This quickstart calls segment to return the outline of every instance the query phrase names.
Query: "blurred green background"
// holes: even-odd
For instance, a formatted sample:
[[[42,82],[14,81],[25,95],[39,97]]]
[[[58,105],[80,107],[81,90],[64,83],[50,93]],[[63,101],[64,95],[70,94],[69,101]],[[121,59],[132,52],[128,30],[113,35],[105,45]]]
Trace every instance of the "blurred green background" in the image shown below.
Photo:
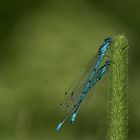
[[[67,122],[60,133],[55,133],[55,126],[65,114],[65,113],[60,110],[59,105],[63,97],[65,91],[76,77],[79,75],[83,67],[96,52],[104,38],[116,35],[120,33],[125,33],[129,41],[129,87],[128,91],[129,95],[129,140],[140,140],[140,113],[139,109],[140,103],[140,88],[139,84],[140,80],[140,62],[140,48],[139,44],[140,28],[140,0],[121,0],[115,1],[109,0],[105,1],[93,0],[32,0],[0,0],[0,140],[65,140],[105,140],[107,110],[107,96],[108,86],[106,80],[102,80],[95,90],[95,93],[85,106],[81,109],[77,118],[76,124],[72,126]]]

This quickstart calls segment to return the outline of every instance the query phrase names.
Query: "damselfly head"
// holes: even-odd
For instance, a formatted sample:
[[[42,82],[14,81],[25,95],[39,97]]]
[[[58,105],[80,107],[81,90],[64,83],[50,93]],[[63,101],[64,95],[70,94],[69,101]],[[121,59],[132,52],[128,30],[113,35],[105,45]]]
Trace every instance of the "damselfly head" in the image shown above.
[[[112,44],[112,39],[113,38],[109,37],[104,40],[105,42],[110,44],[111,42]]]
[[[110,61],[108,61],[110,60],[106,61],[106,66],[110,66]]]
[[[109,47],[112,42],[112,38],[110,37],[109,37],[105,39],[103,44],[100,46],[99,51],[101,54],[105,54]]]

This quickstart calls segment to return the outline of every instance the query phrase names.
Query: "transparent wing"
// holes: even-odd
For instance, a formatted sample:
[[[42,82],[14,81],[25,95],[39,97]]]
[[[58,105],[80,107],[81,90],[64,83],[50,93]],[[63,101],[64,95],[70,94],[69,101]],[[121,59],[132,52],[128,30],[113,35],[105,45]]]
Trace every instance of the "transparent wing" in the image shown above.
[[[88,81],[91,74],[94,68],[95,64],[96,63],[98,58],[99,58],[99,54],[97,53],[89,62],[83,70],[81,74],[79,79],[71,85],[71,87],[66,91],[64,95],[64,99],[60,105],[62,109],[68,111],[68,112],[73,109],[76,105],[76,104],[80,97],[82,93],[83,89],[85,86],[87,82]]]
[[[94,76],[90,84],[90,89],[86,94],[83,94],[85,95],[80,97],[83,97],[78,99],[80,100],[76,103],[76,107],[74,108],[75,110],[71,118],[71,123],[73,124],[75,121],[78,111],[81,106],[82,102],[83,104],[83,99],[84,101],[86,96],[87,98],[87,94],[91,93],[89,91],[91,91],[91,88],[93,91],[95,84],[96,86],[96,84],[103,76],[108,70],[110,65],[110,63],[111,62],[107,61],[106,62],[102,67],[98,69],[96,78],[95,76]]]
[[[98,79],[99,73],[100,68],[101,70],[101,66],[97,71],[94,78],[92,79],[91,83],[91,87],[88,93],[88,96],[90,94],[91,95],[92,94],[94,89],[95,89],[96,85],[94,85],[94,82],[97,77]],[[99,78],[97,82],[96,80],[96,84],[102,79],[106,79],[107,81],[107,76],[109,72],[109,66],[104,66],[107,68],[103,71],[105,72],[100,76],[100,80]],[[103,63],[103,62],[102,61],[102,63]]]

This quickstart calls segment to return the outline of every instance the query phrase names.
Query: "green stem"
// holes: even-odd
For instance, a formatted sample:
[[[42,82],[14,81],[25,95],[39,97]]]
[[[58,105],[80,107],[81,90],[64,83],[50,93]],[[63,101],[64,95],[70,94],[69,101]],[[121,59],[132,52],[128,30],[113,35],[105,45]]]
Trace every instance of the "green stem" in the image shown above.
[[[126,39],[124,35],[120,35],[116,37],[115,36],[114,42],[111,49],[111,57],[110,76],[110,89],[108,101],[108,120],[107,125],[108,123],[107,130],[107,140],[127,140],[128,138],[128,97],[127,92],[128,84],[127,79],[128,81],[128,44]]]

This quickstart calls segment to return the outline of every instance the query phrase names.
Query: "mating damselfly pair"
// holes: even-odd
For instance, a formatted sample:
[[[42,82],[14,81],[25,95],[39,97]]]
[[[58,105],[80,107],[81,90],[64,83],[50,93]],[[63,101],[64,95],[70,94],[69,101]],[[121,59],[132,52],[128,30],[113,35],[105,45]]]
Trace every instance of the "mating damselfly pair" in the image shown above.
[[[64,107],[67,111],[67,113],[65,117],[60,122],[57,126],[56,129],[56,131],[58,131],[60,130],[62,126],[71,114],[72,114],[71,119],[71,124],[74,124],[77,114],[82,103],[85,99],[85,97],[93,91],[96,84],[104,75],[107,71],[108,72],[110,65],[110,61],[109,59],[105,61],[105,62],[101,67],[100,65],[102,61],[103,61],[106,54],[107,54],[107,50],[108,50],[112,42],[112,38],[111,37],[107,37],[109,38],[106,38],[101,46],[100,46],[95,59],[92,59],[82,72],[82,73],[79,79],[75,85],[74,84],[73,88],[65,92],[66,97],[64,101],[60,105]]]

